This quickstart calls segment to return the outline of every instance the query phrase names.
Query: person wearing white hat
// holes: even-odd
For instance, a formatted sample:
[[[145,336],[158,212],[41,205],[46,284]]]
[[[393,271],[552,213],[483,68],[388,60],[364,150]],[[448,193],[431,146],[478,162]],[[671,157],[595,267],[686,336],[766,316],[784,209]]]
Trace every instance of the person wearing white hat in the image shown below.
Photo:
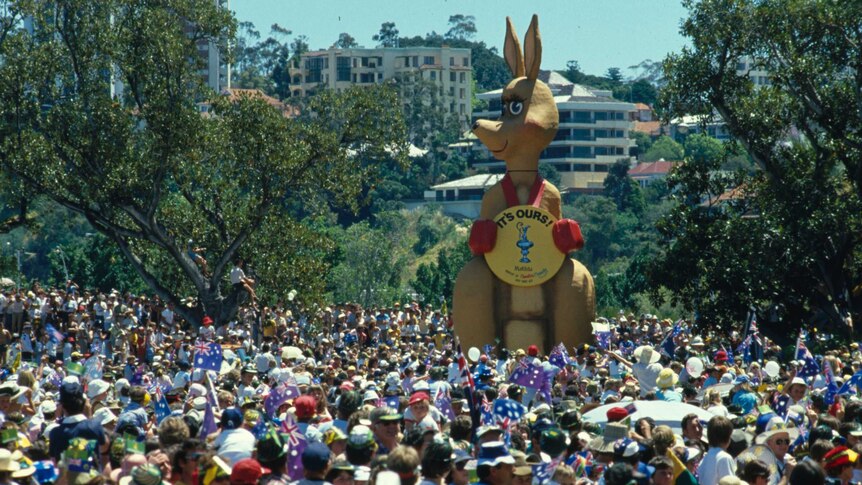
[[[635,349],[633,353],[636,363],[632,363],[617,353],[610,351],[606,353],[631,368],[633,373],[637,379],[640,387],[640,397],[643,397],[647,394],[654,391],[656,386],[656,382],[663,367],[659,362],[661,356],[656,352],[652,346],[644,345]]]
[[[86,393],[89,400],[93,403],[102,401],[107,398],[108,393],[110,389],[110,384],[100,378],[92,381],[87,384],[87,389]]]

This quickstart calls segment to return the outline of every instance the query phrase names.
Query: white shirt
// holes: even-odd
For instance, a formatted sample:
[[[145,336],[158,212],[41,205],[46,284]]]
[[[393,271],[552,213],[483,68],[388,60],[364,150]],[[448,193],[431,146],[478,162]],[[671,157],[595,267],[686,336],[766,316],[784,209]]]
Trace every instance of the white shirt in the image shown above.
[[[230,277],[231,284],[237,284],[242,283],[242,281],[245,277],[244,271],[240,267],[235,267],[231,270]]]
[[[165,322],[169,325],[173,324],[174,314],[174,312],[168,308],[166,308],[161,312],[161,316],[164,322]]]
[[[726,476],[734,475],[736,471],[736,464],[731,455],[722,449],[717,447],[711,447],[701,461],[698,468],[698,480],[700,485],[717,485],[720,479]]]
[[[218,456],[229,461],[229,463],[234,464],[243,459],[251,457],[255,444],[255,437],[251,432],[243,428],[237,428],[237,429],[222,431],[213,443],[214,447],[218,449]]]
[[[655,384],[660,372],[663,368],[661,364],[656,363],[652,364],[636,363],[632,365],[632,372],[638,380],[640,388],[640,396],[642,397],[655,390]]]

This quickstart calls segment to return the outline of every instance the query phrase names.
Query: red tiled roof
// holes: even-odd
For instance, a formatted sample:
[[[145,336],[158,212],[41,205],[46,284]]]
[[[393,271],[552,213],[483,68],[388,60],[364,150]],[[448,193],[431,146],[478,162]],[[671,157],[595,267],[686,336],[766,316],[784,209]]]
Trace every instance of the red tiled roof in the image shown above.
[[[678,162],[658,161],[657,162],[641,163],[629,170],[628,175],[634,178],[638,176],[667,175]]]
[[[225,90],[232,103],[238,100],[242,97],[246,97],[260,99],[283,112],[285,117],[291,118],[299,115],[299,110],[295,107],[287,105],[277,99],[266,94],[262,91],[258,89],[241,89],[233,88]]]
[[[661,132],[661,121],[648,121],[644,122],[640,121],[634,121],[634,131],[636,131],[648,134],[652,136],[658,136]]]

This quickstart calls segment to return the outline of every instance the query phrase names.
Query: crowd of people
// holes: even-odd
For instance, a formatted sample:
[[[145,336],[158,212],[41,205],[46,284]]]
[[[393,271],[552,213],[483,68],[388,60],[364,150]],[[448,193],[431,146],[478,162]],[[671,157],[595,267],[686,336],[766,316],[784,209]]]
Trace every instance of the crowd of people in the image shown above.
[[[70,281],[65,288],[9,290],[0,294],[0,314],[4,319],[0,340],[0,483],[159,485],[287,484],[313,485],[418,484],[560,485],[779,484],[853,483],[862,481],[862,401],[857,399],[856,381],[862,381],[862,355],[857,344],[826,342],[824,356],[812,356],[803,334],[794,349],[783,349],[758,332],[753,320],[732,332],[625,312],[595,322],[596,339],[577,347],[507,349],[492,341],[482,348],[460,349],[445,309],[409,302],[376,309],[348,303],[312,312],[281,303],[243,307],[234,321],[216,327],[208,316],[197,322],[183,321],[173,304],[142,295],[82,290]]]

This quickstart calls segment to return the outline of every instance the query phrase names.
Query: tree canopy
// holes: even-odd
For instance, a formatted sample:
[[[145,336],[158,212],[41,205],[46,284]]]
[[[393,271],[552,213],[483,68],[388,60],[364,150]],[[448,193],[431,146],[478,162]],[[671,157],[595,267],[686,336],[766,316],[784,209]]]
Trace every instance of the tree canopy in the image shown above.
[[[667,85],[662,92],[662,103],[668,118],[685,114],[703,116],[705,120],[720,118],[757,166],[757,171],[736,173],[735,180],[722,180],[713,161],[709,167],[688,160],[673,183],[680,204],[662,227],[669,244],[657,280],[673,290],[682,303],[700,312],[708,321],[721,322],[742,318],[749,304],[774,307],[792,324],[827,322],[844,329],[849,314],[858,320],[860,304],[862,221],[862,110],[850,107],[862,106],[862,3],[796,0],[718,0],[686,3],[690,12],[681,29],[691,44],[665,60]],[[768,70],[768,84],[754,84],[746,72],[754,67]]]
[[[322,295],[330,242],[303,224],[304,216],[328,212],[333,205],[357,208],[363,191],[385,164],[406,164],[405,130],[397,95],[386,86],[320,94],[309,101],[298,120],[286,118],[283,112],[253,97],[228,98],[208,91],[198,74],[198,42],[209,42],[225,47],[238,27],[229,13],[206,0],[173,0],[157,3],[124,1],[106,3],[75,0],[47,7],[41,4],[11,2],[11,18],[33,17],[33,34],[13,22],[0,35],[0,161],[3,172],[19,179],[27,188],[83,216],[100,233],[113,242],[137,274],[161,299],[178,304],[183,295],[194,294],[199,302],[195,308],[180,308],[187,320],[199,322],[204,313],[223,323],[233,316],[244,293],[228,284],[226,276],[235,257],[242,255],[263,284],[259,292],[275,297],[293,288],[310,303]],[[207,272],[189,256],[192,247],[204,247],[209,266]],[[122,93],[110,91],[121,82]]]

